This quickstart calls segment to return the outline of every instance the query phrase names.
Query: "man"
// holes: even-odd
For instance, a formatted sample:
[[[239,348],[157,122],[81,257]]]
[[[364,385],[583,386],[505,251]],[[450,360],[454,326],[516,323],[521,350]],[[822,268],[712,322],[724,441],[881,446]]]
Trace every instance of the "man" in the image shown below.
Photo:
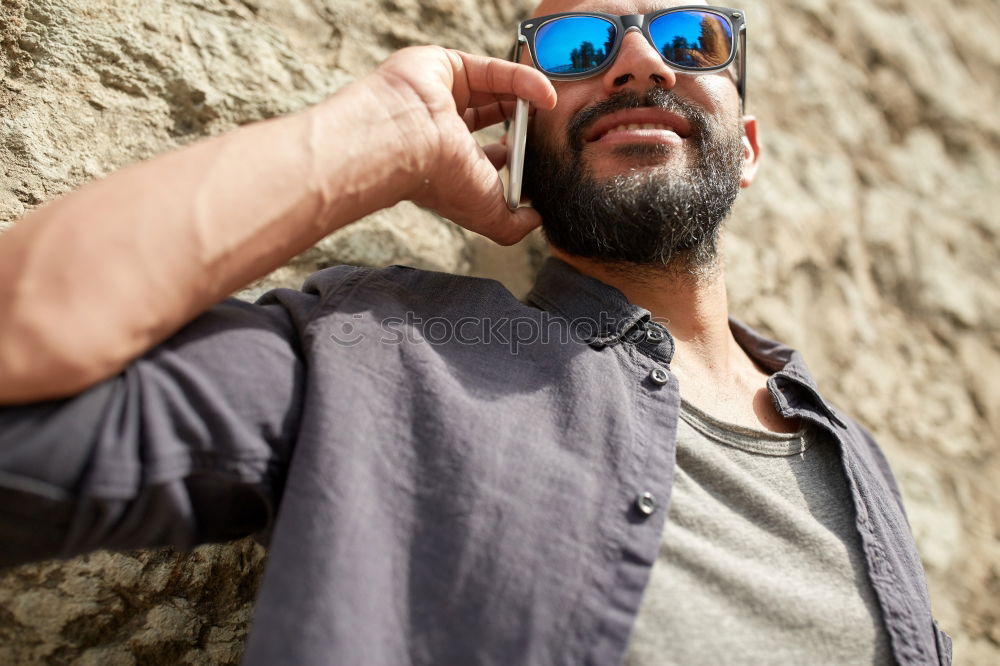
[[[246,663],[648,664],[675,663],[949,663],[950,643],[931,618],[924,577],[890,470],[870,435],[823,399],[797,354],[728,319],[718,230],[739,188],[753,183],[759,154],[756,120],[741,113],[740,72],[730,76],[741,11],[709,8],[664,14],[671,21],[709,21],[701,38],[658,44],[652,28],[669,3],[621,0],[556,0],[541,4],[535,16],[597,11],[609,14],[606,46],[573,60],[573,77],[546,76],[539,26],[520,65],[429,47],[405,50],[316,108],[216,138],[132,168],[47,205],[0,239],[0,363],[0,465],[5,562],[166,543],[180,547],[265,531],[272,547],[246,655]],[[407,198],[502,243],[513,243],[542,221],[554,254],[524,304],[492,282],[404,269],[333,268],[312,276],[301,292],[276,290],[254,305],[219,300],[346,223]],[[505,149],[477,147],[469,131],[506,119],[514,95],[535,104],[526,182],[535,207],[508,211],[497,174]],[[725,67],[687,67],[681,56],[710,57],[726,34]],[[550,24],[574,37],[572,23]]]

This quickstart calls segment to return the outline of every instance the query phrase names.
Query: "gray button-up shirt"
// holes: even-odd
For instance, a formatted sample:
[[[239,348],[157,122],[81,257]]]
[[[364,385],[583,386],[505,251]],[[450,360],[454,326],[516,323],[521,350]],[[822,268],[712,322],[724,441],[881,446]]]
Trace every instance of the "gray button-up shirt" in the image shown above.
[[[314,274],[301,291],[275,290],[253,305],[230,300],[213,308],[112,379],[70,400],[0,410],[0,562],[11,563],[90,550],[168,544],[182,547],[258,532],[270,539],[270,553],[245,657],[246,664],[532,664],[620,664],[656,556],[670,499],[680,395],[670,364],[674,348],[670,333],[616,290],[549,259],[525,304],[492,281],[393,267],[381,270],[337,267]],[[899,664],[949,664],[950,641],[932,621],[923,571],[891,472],[880,449],[864,429],[823,399],[798,353],[731,322],[738,343],[771,374],[767,386],[782,416],[809,420],[832,433],[839,444],[868,571]]]

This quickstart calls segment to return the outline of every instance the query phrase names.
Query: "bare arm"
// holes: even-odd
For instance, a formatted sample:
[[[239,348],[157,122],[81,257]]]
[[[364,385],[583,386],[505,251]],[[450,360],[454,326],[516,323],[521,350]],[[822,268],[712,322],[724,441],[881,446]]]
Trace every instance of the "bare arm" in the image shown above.
[[[495,166],[505,159],[499,146],[481,151],[469,132],[501,121],[505,112],[499,100],[517,95],[550,109],[556,95],[548,81],[532,68],[429,46],[399,51],[372,74],[305,112],[249,126],[153,159],[86,186],[30,214],[0,238],[0,405],[68,396],[117,373],[132,360],[233,291],[276,268],[329,233],[376,210],[408,198],[500,243],[515,243],[540,221],[530,208],[511,213],[506,209]]]

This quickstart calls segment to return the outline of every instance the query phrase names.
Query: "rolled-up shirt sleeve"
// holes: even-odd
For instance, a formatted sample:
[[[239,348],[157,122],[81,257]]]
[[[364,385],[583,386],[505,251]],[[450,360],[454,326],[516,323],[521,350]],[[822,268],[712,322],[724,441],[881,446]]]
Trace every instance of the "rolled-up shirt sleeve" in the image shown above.
[[[267,533],[272,523],[297,430],[305,374],[294,312],[308,310],[305,293],[284,290],[254,305],[231,299],[215,306],[115,376],[71,398],[21,406],[0,406],[0,566],[55,557],[66,557],[101,548],[120,549],[165,545],[186,549],[198,544]]]

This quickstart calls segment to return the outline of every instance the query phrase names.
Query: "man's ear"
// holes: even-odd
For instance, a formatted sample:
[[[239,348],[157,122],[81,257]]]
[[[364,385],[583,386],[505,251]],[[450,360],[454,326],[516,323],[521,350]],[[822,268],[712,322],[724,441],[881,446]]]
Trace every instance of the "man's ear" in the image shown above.
[[[743,153],[742,172],[740,184],[741,188],[747,188],[753,183],[757,171],[761,150],[761,145],[758,130],[757,119],[753,116],[747,115],[742,118],[744,133],[742,141],[743,147]]]

